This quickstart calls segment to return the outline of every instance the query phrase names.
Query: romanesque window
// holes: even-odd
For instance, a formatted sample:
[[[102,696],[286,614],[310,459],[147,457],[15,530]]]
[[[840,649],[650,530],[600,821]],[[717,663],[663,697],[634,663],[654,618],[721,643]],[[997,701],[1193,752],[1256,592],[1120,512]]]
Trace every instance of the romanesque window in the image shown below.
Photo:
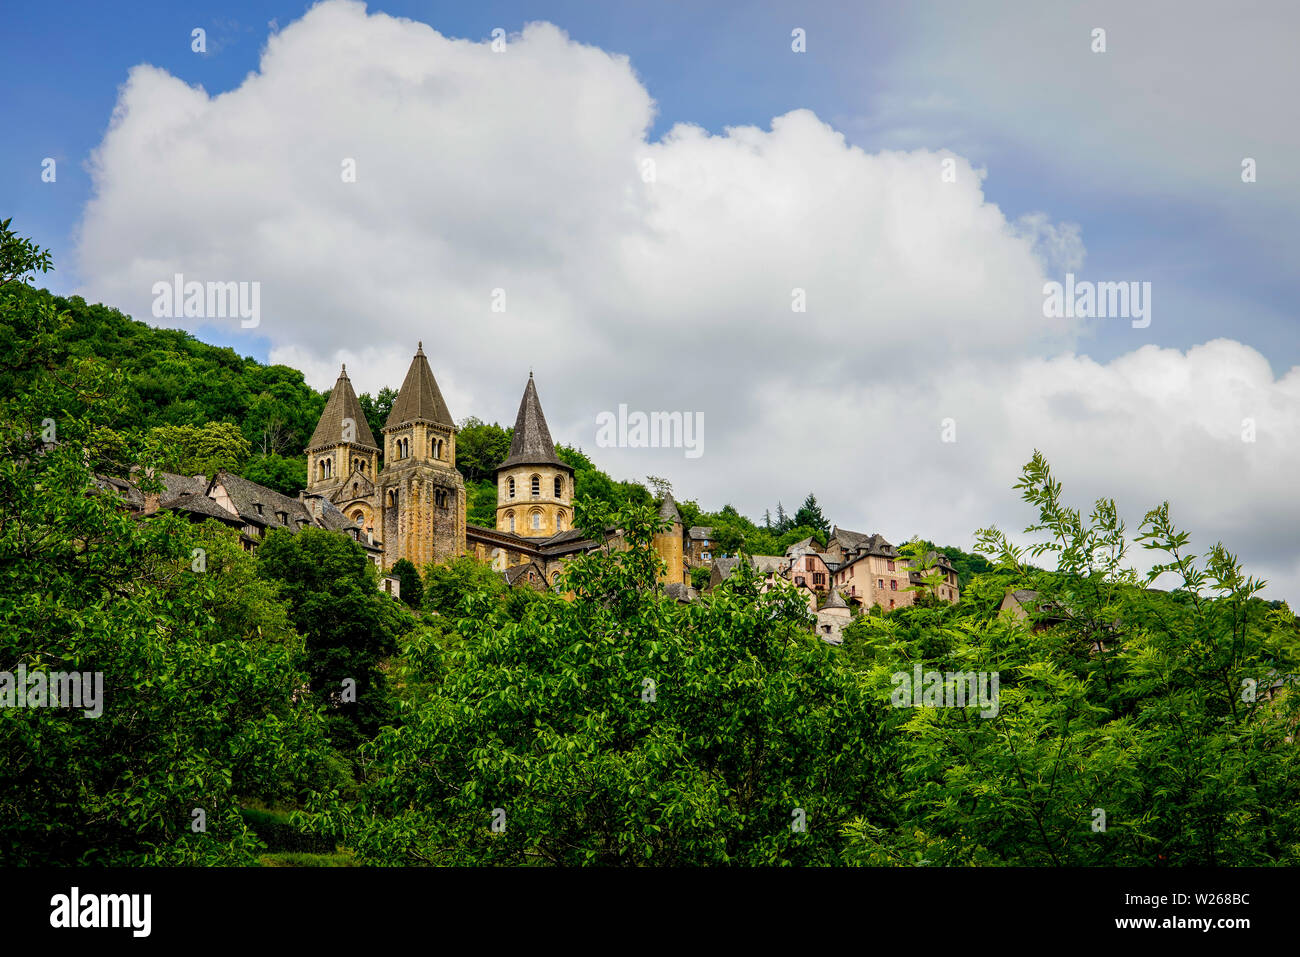
[[[563,496],[563,479],[559,476],[554,477],[554,495],[557,499]]]
[[[534,529],[541,529],[541,513],[534,511],[531,516],[531,527]]]
[[[431,454],[435,459],[441,460],[443,456],[444,439],[433,437],[431,440],[430,446]]]
[[[318,466],[318,477],[323,480],[332,477],[332,459],[328,458],[324,458],[319,461]]]
[[[355,522],[359,524],[364,520],[364,513],[360,510],[358,510],[353,513],[352,517]]]
[[[565,515],[562,511],[557,514],[557,531],[563,531],[565,522]]]
[[[515,517],[513,512],[508,512],[506,516],[508,523],[508,528],[511,533],[515,532]]]
[[[398,505],[398,491],[395,489],[391,489],[387,492],[386,501],[387,506],[394,507]]]
[[[508,498],[515,498],[515,479],[511,476],[508,480]]]
[[[540,497],[540,486],[541,480],[539,475],[535,474],[531,477],[531,493],[533,497]]]

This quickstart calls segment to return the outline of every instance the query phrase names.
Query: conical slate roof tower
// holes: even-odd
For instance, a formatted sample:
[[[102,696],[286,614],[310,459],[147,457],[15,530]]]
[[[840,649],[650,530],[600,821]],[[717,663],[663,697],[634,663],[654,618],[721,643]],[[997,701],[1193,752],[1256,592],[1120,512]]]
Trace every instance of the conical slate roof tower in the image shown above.
[[[519,407],[508,457],[497,468],[508,468],[521,465],[547,465],[568,469],[569,467],[558,458],[539,399],[531,372]]]
[[[346,442],[377,451],[378,446],[351,384],[344,365],[309,442],[308,449],[318,449]],[[352,429],[348,429],[347,420],[352,421]]]
[[[454,429],[454,423],[430,367],[420,342],[385,425],[385,430],[416,421],[429,422]]]

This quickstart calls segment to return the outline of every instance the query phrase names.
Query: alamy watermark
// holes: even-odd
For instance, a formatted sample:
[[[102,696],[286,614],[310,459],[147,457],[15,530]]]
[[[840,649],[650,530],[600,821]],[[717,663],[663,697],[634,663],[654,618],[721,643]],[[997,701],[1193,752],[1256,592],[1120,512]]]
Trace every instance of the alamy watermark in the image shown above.
[[[1150,326],[1152,283],[1133,281],[1108,282],[1076,281],[1073,273],[1066,273],[1065,283],[1050,281],[1043,285],[1043,315],[1047,318],[1131,318],[1132,328],[1145,328]]]
[[[223,318],[241,318],[241,328],[256,328],[260,323],[260,281],[210,281],[206,283],[185,280],[183,274],[177,272],[171,282],[163,281],[156,282],[151,289],[153,295],[152,314],[155,318],[179,319],[184,318],[212,319]]]
[[[87,718],[99,718],[103,711],[103,672],[88,672],[28,671],[21,663],[15,672],[0,672],[0,708],[35,708],[56,707],[82,710]]]
[[[686,458],[699,458],[703,452],[703,412],[628,412],[627,404],[619,404],[617,413],[603,410],[596,417],[597,432],[596,445],[601,448],[684,448]]]
[[[913,672],[896,672],[890,678],[895,687],[890,702],[896,707],[937,707],[958,708],[979,707],[981,718],[995,717],[999,710],[1000,672],[950,672],[928,671],[923,673],[919,663],[914,666]]]

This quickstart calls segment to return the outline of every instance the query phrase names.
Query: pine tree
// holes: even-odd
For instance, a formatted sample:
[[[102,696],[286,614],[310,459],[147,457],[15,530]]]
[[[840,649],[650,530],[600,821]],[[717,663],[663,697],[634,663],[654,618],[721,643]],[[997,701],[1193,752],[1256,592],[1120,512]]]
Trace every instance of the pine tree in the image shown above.
[[[807,527],[816,529],[829,536],[830,524],[823,514],[817,502],[815,494],[810,493],[796,514],[794,520],[794,527]]]

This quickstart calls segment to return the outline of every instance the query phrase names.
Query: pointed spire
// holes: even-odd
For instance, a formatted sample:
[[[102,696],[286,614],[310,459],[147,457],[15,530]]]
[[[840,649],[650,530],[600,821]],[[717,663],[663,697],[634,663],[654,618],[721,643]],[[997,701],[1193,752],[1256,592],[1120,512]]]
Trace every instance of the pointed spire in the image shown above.
[[[663,501],[660,506],[658,513],[659,517],[666,519],[677,524],[681,524],[681,517],[670,491],[665,496]]]
[[[838,589],[832,589],[822,610],[836,608],[848,608],[846,601],[841,594]]]
[[[307,448],[326,447],[346,441],[344,428],[345,420],[352,419],[352,444],[378,450],[372,432],[343,366],[335,385],[331,393]]]
[[[558,457],[541,407],[531,372],[520,405],[513,433],[509,455],[497,468],[504,468],[519,465],[551,465],[569,469]]]
[[[385,425],[386,429],[419,419],[454,428],[452,418],[431,370],[420,342]]]

